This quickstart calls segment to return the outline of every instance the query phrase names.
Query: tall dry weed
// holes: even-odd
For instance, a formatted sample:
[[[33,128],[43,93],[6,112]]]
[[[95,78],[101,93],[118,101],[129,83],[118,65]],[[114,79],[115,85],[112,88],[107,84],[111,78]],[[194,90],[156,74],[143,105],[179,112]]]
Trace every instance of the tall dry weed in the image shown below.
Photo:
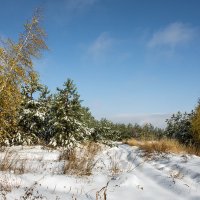
[[[61,155],[60,160],[64,160],[64,164],[63,171],[64,174],[71,174],[79,176],[87,176],[91,175],[92,171],[95,166],[97,161],[96,162],[95,157],[100,150],[101,148],[99,144],[91,142],[81,145],[83,147],[75,148],[69,152],[71,153],[64,151],[65,152],[61,152]]]

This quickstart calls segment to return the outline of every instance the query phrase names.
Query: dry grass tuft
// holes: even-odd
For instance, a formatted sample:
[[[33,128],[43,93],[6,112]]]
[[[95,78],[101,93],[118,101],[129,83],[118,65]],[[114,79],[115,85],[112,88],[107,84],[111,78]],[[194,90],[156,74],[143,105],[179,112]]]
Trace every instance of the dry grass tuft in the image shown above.
[[[111,174],[111,176],[115,176],[121,173],[122,171],[121,167],[120,166],[120,159],[118,155],[117,154],[116,152],[113,156],[109,156],[110,160],[110,162],[109,169],[108,169]]]
[[[190,154],[200,156],[200,147],[192,146],[188,146],[186,149],[188,154]]]
[[[16,151],[10,150],[6,150],[3,157],[0,160],[0,171],[4,171],[11,172],[15,174],[24,174],[26,169],[26,161],[28,160],[20,160],[20,159]]]
[[[84,146],[80,148],[76,148],[71,151],[70,150],[70,154],[67,152],[66,151],[62,152],[61,153],[60,159],[65,161],[64,164],[63,174],[71,174],[79,176],[87,176],[91,175],[92,171],[92,170],[96,164],[95,157],[97,153],[101,150],[101,146],[99,144],[89,142],[91,143],[86,143],[82,145]]]
[[[151,153],[157,152],[158,153],[182,153],[184,152],[185,154],[185,147],[175,140],[174,140],[162,139],[164,140],[157,141],[153,141],[151,142],[145,141],[144,144],[141,144],[141,148],[146,152]]]
[[[3,192],[10,192],[13,190],[11,189],[18,188],[21,186],[21,179],[17,179],[17,178],[12,176],[9,174],[4,174],[6,175],[1,175],[0,180],[0,193]]]
[[[172,139],[162,139],[158,141],[138,141],[134,139],[131,139],[126,141],[123,143],[133,146],[137,146],[139,147],[147,153],[149,154],[156,153],[178,153],[176,154],[185,153],[199,155],[200,155],[200,151],[197,148],[189,146],[184,146],[186,145],[181,144],[177,141]]]
[[[17,162],[17,157],[16,159],[17,155],[16,157],[17,153],[14,151],[10,150],[6,150],[4,155],[2,159],[1,158],[0,167],[0,171],[11,171],[13,169]]]

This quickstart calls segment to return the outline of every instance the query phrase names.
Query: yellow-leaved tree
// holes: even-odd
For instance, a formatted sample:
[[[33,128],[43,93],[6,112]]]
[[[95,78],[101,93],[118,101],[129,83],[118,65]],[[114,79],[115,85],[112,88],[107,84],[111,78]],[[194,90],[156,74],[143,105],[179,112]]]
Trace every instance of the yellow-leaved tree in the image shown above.
[[[192,127],[193,135],[195,142],[200,149],[200,99],[199,102],[196,108],[195,107],[194,116],[192,119]]]
[[[27,22],[24,26],[25,29],[23,33],[19,34],[19,38],[17,42],[15,42],[11,39],[1,42],[0,51],[0,142],[6,137],[12,137],[12,134],[16,132],[17,116],[18,112],[21,102],[21,88],[22,86],[30,83],[32,77],[38,74],[34,71],[32,58],[37,58],[41,56],[41,50],[49,49],[48,48],[45,43],[45,39],[46,35],[44,31],[40,25],[40,12],[36,11],[31,20]]]

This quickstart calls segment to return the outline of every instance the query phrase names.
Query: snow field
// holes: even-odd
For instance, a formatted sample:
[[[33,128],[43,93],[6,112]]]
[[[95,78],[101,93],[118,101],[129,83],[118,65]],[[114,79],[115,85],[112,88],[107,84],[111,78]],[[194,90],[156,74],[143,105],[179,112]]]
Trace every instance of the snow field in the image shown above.
[[[144,157],[143,152],[136,147],[132,147],[122,144],[112,147],[103,146],[101,150],[96,154],[91,176],[77,176],[74,174],[63,174],[64,160],[60,160],[60,150],[50,150],[44,149],[40,146],[26,147],[13,147],[8,150],[14,152],[13,158],[17,158],[18,162],[17,166],[22,161],[24,162],[23,169],[23,173],[14,169],[4,171],[0,170],[0,199],[12,200],[31,199],[43,199],[54,200],[58,199],[62,200],[71,199],[84,200],[89,199],[94,200],[98,199],[117,200],[128,200],[139,199],[143,200],[147,199],[152,200],[158,199],[169,200],[200,200],[200,157],[195,156],[171,154],[155,155],[151,157]],[[0,153],[1,162],[0,167],[1,167],[6,150]],[[85,156],[80,150],[80,155]]]

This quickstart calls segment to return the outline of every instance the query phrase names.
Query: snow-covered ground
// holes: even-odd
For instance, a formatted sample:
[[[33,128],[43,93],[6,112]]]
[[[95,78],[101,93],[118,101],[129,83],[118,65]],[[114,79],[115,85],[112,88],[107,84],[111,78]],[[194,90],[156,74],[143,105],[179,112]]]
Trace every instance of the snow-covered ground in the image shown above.
[[[66,200],[70,199],[83,200],[101,200],[134,200],[182,200],[186,199],[195,200],[200,200],[200,157],[195,156],[170,154],[168,155],[156,155],[151,158],[145,157],[142,151],[135,147],[131,147],[120,143],[117,147],[104,147],[96,156],[96,164],[92,171],[92,175],[79,177],[72,175],[63,174],[62,172],[64,161],[59,161],[59,156],[60,152],[57,149],[52,151],[43,149],[39,146],[33,147],[13,147],[14,152],[11,159],[22,160],[15,165],[22,165],[23,173],[15,171],[0,171],[0,199],[16,200],[23,199],[31,199]],[[2,159],[5,155],[5,151],[0,153]]]

